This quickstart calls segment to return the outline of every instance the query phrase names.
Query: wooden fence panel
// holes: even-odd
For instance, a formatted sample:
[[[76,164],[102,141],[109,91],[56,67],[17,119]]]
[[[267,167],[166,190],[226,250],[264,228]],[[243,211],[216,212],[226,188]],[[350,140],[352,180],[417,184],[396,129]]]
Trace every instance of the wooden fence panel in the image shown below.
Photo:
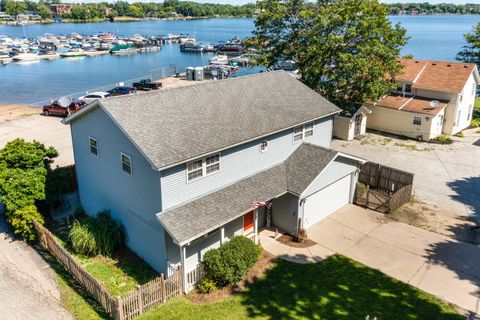
[[[395,193],[406,185],[413,184],[413,180],[414,174],[394,168],[389,167],[381,165],[377,163],[371,162],[367,162],[360,167],[359,182],[369,185],[373,188],[376,188],[384,191],[389,192]]]
[[[136,287],[138,289],[122,297],[113,298],[105,287],[78,264],[68,251],[60,245],[50,231],[34,220],[34,226],[38,234],[41,245],[51,253],[63,266],[95,299],[99,303],[100,303],[109,315],[116,320],[128,320],[133,319],[138,316],[160,304],[165,302],[170,298],[181,294],[182,273],[180,268],[173,274],[169,277],[165,278],[163,274],[159,277],[143,285]]]
[[[412,194],[413,190],[413,186],[411,185],[406,185],[391,196],[389,202],[389,208],[390,212],[391,212],[397,209],[401,206],[409,201],[410,201]]]

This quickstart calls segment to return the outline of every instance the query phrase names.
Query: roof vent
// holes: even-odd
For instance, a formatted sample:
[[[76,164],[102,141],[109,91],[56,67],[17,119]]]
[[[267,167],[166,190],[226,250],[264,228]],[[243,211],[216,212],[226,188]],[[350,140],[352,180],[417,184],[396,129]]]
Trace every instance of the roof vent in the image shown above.
[[[433,100],[430,102],[430,106],[434,108],[438,107],[439,103],[439,101],[437,100]]]
[[[415,63],[419,63],[418,59],[416,62],[415,60]]]
[[[464,68],[468,68],[468,66],[466,65],[464,65]]]
[[[436,63],[432,63],[433,66],[436,66]]]
[[[447,67],[451,67],[452,65],[451,64],[447,64]]]

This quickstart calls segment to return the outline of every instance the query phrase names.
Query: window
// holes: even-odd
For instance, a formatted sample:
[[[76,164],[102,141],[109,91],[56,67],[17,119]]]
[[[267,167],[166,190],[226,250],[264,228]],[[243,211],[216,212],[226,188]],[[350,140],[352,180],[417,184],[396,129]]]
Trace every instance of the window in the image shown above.
[[[405,84],[405,93],[412,93],[412,85],[410,84]]]
[[[416,125],[421,125],[422,123],[422,118],[418,116],[414,116],[413,120],[413,124]]]
[[[472,86],[472,96],[475,96],[476,94],[477,86],[475,82]]]
[[[471,119],[473,109],[473,105],[471,103],[468,110],[467,122],[468,121],[472,120]]]
[[[313,136],[313,132],[314,126],[313,122],[309,123],[302,126],[296,127],[293,130],[293,143],[303,140],[312,136]]]
[[[132,175],[132,163],[131,158],[129,155],[122,153],[121,154],[121,160],[122,170],[130,175]]]
[[[215,155],[208,156],[204,158],[193,161],[187,164],[187,182],[189,182],[203,177],[216,172],[220,170],[220,154],[213,154]]]
[[[96,156],[98,156],[98,145],[97,140],[91,137],[89,137],[90,152]]]
[[[263,140],[260,144],[260,150],[261,152],[265,152],[268,148],[268,142],[265,140]]]
[[[461,117],[461,110],[458,110],[457,114],[456,125],[458,126],[460,125]]]

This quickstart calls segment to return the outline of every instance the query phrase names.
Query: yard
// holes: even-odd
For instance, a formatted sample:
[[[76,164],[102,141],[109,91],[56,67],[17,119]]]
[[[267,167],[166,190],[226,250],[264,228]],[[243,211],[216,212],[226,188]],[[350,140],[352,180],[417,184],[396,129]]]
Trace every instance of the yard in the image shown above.
[[[137,319],[246,319],[250,318],[263,319],[364,319],[368,314],[372,320],[375,315],[379,319],[465,319],[455,309],[432,296],[340,255],[336,255],[318,264],[296,264],[281,260],[276,261],[266,273],[243,291],[232,297],[227,297],[218,302],[207,304],[194,304],[184,297],[177,298],[148,312]],[[69,298],[79,303],[75,306],[76,317],[80,319],[102,319],[105,315],[76,289],[68,291]],[[71,303],[63,299],[68,308]],[[68,309],[72,312],[72,306]]]

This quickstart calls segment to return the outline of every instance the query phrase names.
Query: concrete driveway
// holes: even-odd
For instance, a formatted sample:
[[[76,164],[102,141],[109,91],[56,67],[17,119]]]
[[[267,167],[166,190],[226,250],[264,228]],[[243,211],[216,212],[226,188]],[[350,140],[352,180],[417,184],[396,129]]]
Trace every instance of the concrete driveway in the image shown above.
[[[464,130],[465,138],[455,138],[455,142],[450,145],[443,145],[407,140],[403,140],[390,136],[373,133],[368,133],[366,138],[361,141],[355,140],[351,141],[333,140],[331,147],[336,150],[359,156],[369,160],[414,173],[415,177],[414,183],[415,193],[420,200],[446,209],[455,211],[463,215],[469,215],[473,214],[480,219],[480,134],[477,129]]]
[[[447,237],[402,223],[388,221],[380,214],[352,205],[348,205],[319,223],[308,231],[309,237],[321,246],[349,257],[397,279],[410,284],[469,311],[480,313],[480,247],[471,244],[457,241]]]
[[[59,151],[60,155],[55,161],[53,165],[63,166],[73,164],[74,161],[71,136],[70,131],[70,127],[62,124],[61,122],[62,118],[56,117],[48,117],[37,114],[38,115],[32,115],[8,121],[2,122],[0,126],[0,148],[3,148],[5,144],[17,138],[22,138],[28,141],[36,140],[43,143],[47,146],[53,146]]]

